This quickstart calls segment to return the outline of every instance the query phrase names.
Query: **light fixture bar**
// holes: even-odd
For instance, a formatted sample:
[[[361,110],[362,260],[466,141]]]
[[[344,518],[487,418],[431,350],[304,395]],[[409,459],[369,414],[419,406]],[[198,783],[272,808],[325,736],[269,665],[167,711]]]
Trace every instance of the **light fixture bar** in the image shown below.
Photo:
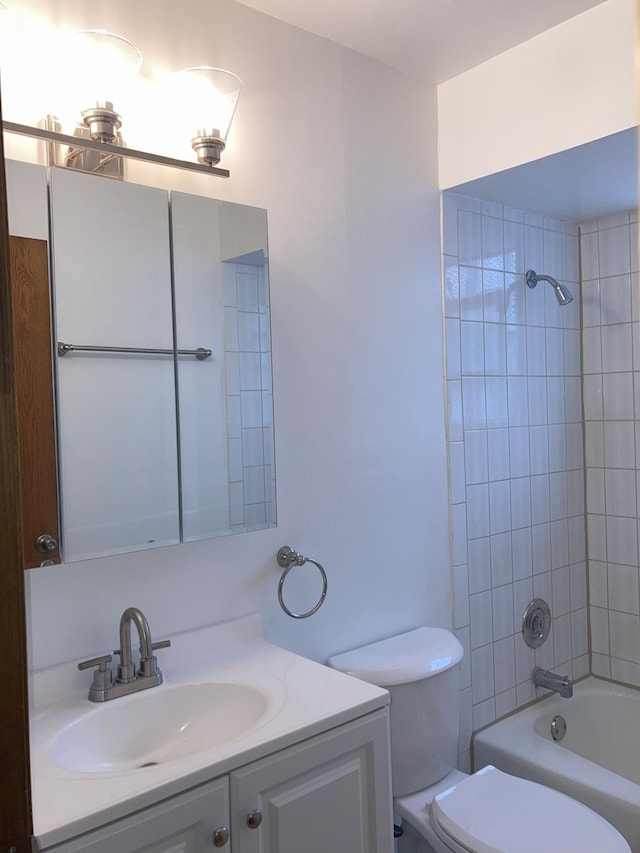
[[[4,132],[33,138],[70,146],[71,149],[84,148],[120,157],[125,157],[146,162],[225,178],[230,176],[229,170],[173,158],[123,147],[116,145],[68,135],[45,129],[16,123],[8,121],[2,121],[2,127]]]

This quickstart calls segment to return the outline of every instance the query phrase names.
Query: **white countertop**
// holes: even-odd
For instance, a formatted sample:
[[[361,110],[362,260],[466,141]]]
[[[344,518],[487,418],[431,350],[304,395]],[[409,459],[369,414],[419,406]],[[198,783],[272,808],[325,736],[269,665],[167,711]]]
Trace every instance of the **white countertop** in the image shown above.
[[[261,636],[261,621],[257,615],[171,637],[171,647],[156,652],[165,683],[150,690],[161,691],[176,685],[214,680],[237,681],[255,685],[271,698],[265,715],[253,729],[223,745],[165,764],[124,772],[80,772],[57,767],[49,757],[50,744],[65,722],[96,711],[104,705],[87,700],[91,671],[78,672],[75,661],[30,674],[32,783],[34,833],[42,849],[85,832],[265,756],[389,704],[388,692],[265,642]],[[134,707],[137,698],[152,691],[145,691],[105,703],[130,703]]]

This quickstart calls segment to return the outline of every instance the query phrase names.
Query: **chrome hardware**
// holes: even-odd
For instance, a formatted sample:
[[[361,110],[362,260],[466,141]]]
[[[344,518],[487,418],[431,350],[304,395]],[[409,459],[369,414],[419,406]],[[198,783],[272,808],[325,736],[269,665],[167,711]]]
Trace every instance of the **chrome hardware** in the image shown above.
[[[327,576],[324,569],[320,563],[310,558],[303,556],[288,546],[282,546],[276,554],[278,565],[284,569],[279,581],[278,588],[278,600],[281,607],[286,614],[293,618],[300,619],[309,617],[318,611],[325,599],[328,585]],[[285,605],[283,594],[283,588],[285,580],[290,570],[296,566],[301,566],[308,562],[311,563],[317,567],[322,577],[322,591],[319,600],[313,608],[304,613],[294,613]]]
[[[567,729],[566,720],[560,715],[555,715],[552,720],[550,728],[552,739],[555,741],[560,741],[565,737]]]
[[[216,847],[222,847],[226,845],[229,839],[229,829],[225,826],[221,826],[214,831],[213,836],[213,845]]]
[[[59,341],[57,345],[57,349],[59,356],[64,356],[70,353],[77,352],[114,353],[139,354],[175,355],[195,356],[197,360],[202,361],[210,358],[213,354],[212,350],[201,347],[194,349],[181,349],[179,350],[156,348],[115,347],[103,346],[79,345],[71,344]]]
[[[540,667],[536,667],[533,672],[533,680],[534,686],[539,687],[557,692],[563,698],[571,698],[573,694],[573,685],[571,679],[567,676],[562,676]]]
[[[57,542],[55,538],[49,534],[42,534],[37,537],[34,544],[36,549],[39,553],[48,553],[55,550],[57,547]]]
[[[258,810],[253,810],[247,814],[246,824],[249,829],[257,829],[261,825],[263,817],[261,812]]]
[[[93,666],[98,666],[88,696],[91,701],[102,702],[162,684],[162,674],[157,665],[157,659],[152,653],[154,649],[170,647],[170,640],[164,640],[153,644],[148,623],[142,612],[138,608],[130,607],[123,612],[120,622],[120,648],[113,653],[121,656],[115,681],[107,664],[113,659],[108,655],[81,662],[78,666],[80,670]],[[137,628],[140,650],[140,659],[137,671],[132,659],[131,642],[131,623]]]
[[[545,642],[549,635],[551,628],[551,611],[547,602],[539,598],[535,598],[527,607],[523,615],[522,626],[523,637],[527,645],[532,648],[537,648]]]

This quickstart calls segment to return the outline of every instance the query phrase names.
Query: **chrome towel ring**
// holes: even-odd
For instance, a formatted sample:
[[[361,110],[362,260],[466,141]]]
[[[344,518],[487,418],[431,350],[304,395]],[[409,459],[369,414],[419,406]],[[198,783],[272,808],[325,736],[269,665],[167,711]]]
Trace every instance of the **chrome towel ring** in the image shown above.
[[[327,591],[327,576],[325,571],[320,563],[310,558],[303,556],[287,545],[280,548],[277,554],[277,559],[278,565],[284,569],[279,581],[278,588],[278,597],[279,603],[284,612],[291,617],[297,619],[307,618],[317,612],[323,603],[325,599]],[[283,593],[283,588],[285,580],[290,570],[295,566],[301,566],[307,562],[311,563],[317,567],[322,577],[322,590],[320,598],[314,607],[305,613],[295,613],[290,610],[284,602]]]

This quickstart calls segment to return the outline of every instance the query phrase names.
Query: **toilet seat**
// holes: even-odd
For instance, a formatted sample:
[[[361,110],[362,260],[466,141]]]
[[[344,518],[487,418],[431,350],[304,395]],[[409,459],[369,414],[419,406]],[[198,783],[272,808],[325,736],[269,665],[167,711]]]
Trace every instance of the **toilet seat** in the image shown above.
[[[456,785],[437,795],[430,804],[430,822],[435,833],[450,850],[474,853],[537,853],[541,850],[550,853],[630,853],[630,848],[620,833],[606,821],[586,806],[559,792],[542,785],[507,774],[489,765]]]

